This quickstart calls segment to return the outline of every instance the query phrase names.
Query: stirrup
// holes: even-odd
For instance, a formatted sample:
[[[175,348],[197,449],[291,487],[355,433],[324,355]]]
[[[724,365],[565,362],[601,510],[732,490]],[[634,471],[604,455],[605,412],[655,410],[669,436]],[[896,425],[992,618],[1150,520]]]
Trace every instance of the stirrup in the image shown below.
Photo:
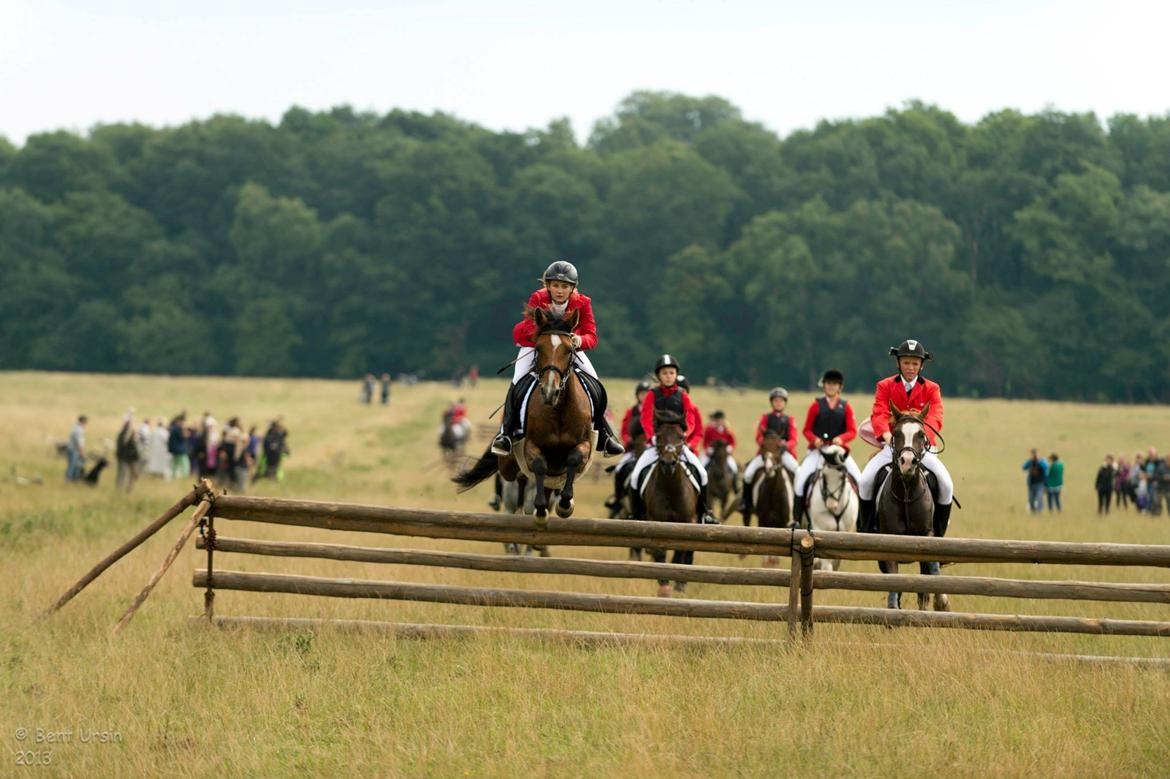
[[[699,522],[700,524],[709,525],[720,525],[721,523],[709,509],[700,517]]]
[[[490,452],[498,456],[507,456],[512,454],[512,441],[510,437],[502,433],[494,438],[491,444]]]
[[[616,457],[624,454],[626,450],[617,440],[611,437],[607,437],[604,442],[599,447],[604,457]]]

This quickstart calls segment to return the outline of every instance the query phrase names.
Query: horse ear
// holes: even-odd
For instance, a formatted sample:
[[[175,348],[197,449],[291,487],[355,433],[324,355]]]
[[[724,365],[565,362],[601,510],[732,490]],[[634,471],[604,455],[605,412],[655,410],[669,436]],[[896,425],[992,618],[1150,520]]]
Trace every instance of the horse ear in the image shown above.
[[[890,401],[889,407],[893,418],[896,422],[902,418],[902,414],[900,410]]]
[[[570,332],[574,331],[579,322],[580,314],[579,310],[573,310],[565,319],[566,329]]]
[[[928,416],[931,404],[930,404],[929,400],[924,406],[921,412],[920,411],[921,415],[924,419]]]
[[[546,319],[545,311],[541,308],[530,309],[530,314],[533,320],[539,328],[544,326]]]

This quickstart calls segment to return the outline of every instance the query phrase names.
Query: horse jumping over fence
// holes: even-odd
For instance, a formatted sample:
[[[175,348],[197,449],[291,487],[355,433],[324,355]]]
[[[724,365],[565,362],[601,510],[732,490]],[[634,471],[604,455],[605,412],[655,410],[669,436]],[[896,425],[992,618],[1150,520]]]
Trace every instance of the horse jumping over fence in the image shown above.
[[[507,481],[513,481],[522,473],[532,479],[535,486],[534,515],[539,526],[547,523],[549,502],[555,490],[561,490],[555,505],[556,514],[564,519],[574,512],[574,480],[588,469],[595,444],[590,400],[580,379],[574,371],[575,357],[571,337],[579,315],[575,310],[563,316],[549,310],[538,308],[529,311],[537,327],[535,338],[537,390],[532,392],[526,406],[523,443],[506,456],[496,456],[488,449],[471,468],[452,478],[465,491],[497,472]]]

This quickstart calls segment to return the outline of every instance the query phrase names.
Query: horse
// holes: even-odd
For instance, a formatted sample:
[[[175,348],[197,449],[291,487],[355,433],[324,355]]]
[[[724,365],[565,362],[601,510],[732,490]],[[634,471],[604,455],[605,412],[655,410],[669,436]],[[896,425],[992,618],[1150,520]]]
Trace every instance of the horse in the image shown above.
[[[706,469],[708,476],[708,490],[712,509],[717,502],[720,507],[720,522],[725,521],[734,507],[735,487],[735,474],[727,467],[727,460],[729,456],[727,441],[719,440],[714,442],[709,460]]]
[[[764,434],[760,454],[764,462],[763,467],[756,472],[751,485],[745,485],[744,489],[753,489],[753,503],[760,527],[786,528],[792,525],[794,491],[790,474],[781,461],[782,440],[773,430]],[[779,558],[767,555],[764,559],[764,566],[774,566],[779,564]],[[751,516],[744,514],[744,526],[751,526]]]
[[[505,513],[530,515],[534,512],[535,494],[535,489],[531,489],[527,478],[522,475],[514,481],[505,481],[501,488],[502,509]],[[523,550],[520,544],[512,543],[504,543],[505,550],[508,554],[529,556],[536,552],[542,557],[548,557],[552,555],[546,545],[529,545]]]
[[[450,468],[454,468],[461,458],[470,433],[470,422],[465,419],[456,424],[453,414],[448,411],[443,414],[442,424],[438,441],[444,463]]]
[[[655,412],[656,442],[659,459],[646,480],[642,498],[647,520],[661,522],[695,523],[698,497],[698,490],[691,481],[681,450],[686,446],[682,418],[672,412]],[[694,550],[674,550],[672,558],[674,564],[693,564]],[[659,578],[659,597],[670,597],[671,589],[669,580]],[[666,550],[651,548],[650,553],[655,562],[663,563],[666,559]],[[685,593],[686,582],[675,581],[674,592]],[[639,549],[636,559],[641,557]]]
[[[925,421],[929,408],[928,404],[921,412],[901,411],[891,405],[893,423],[891,429],[894,460],[878,499],[877,510],[878,532],[885,534],[925,536],[933,536],[934,499],[921,460],[927,450],[929,440],[926,434]],[[939,575],[940,563],[923,561],[919,563],[921,575]],[[949,599],[944,593],[934,594],[934,610],[949,611]],[[879,568],[884,573],[898,574],[899,561],[879,561]],[[901,609],[901,592],[889,592],[886,607]],[[918,593],[918,609],[923,610],[929,606],[930,596],[926,593]]]
[[[822,465],[810,483],[807,513],[812,530],[848,532],[856,532],[859,506],[856,488],[849,479],[844,463],[846,455],[845,449],[837,444],[821,447]],[[820,570],[837,570],[840,566],[840,559],[826,560],[818,558],[815,563]]]
[[[593,426],[590,400],[580,379],[573,373],[575,350],[572,345],[572,335],[579,318],[579,311],[572,311],[565,315],[541,308],[529,309],[525,313],[536,323],[535,346],[535,369],[539,391],[533,391],[527,404],[524,441],[505,457],[491,454],[490,446],[473,466],[452,478],[464,492],[498,471],[505,481],[513,481],[522,473],[535,482],[534,515],[538,527],[547,524],[550,499],[555,490],[561,490],[555,505],[556,514],[565,519],[574,512],[574,480],[588,469],[596,442]]]

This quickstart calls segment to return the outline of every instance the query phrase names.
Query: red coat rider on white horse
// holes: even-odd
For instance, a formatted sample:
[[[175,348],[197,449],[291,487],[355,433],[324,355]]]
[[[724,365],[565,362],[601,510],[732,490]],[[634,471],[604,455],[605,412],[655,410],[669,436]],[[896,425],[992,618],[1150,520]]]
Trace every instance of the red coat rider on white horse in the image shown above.
[[[533,292],[528,299],[527,307],[549,309],[562,316],[573,311],[578,311],[578,322],[573,332],[572,339],[576,367],[597,381],[598,376],[586,353],[597,345],[597,331],[590,298],[577,291],[578,273],[574,265],[566,261],[556,261],[549,265],[542,276],[543,288]],[[523,378],[535,372],[536,359],[535,346],[536,322],[530,317],[525,317],[513,328],[513,339],[519,350],[514,366],[514,374],[504,406],[501,428],[491,445],[491,452],[504,457],[512,452],[513,438],[522,437],[524,431],[516,428],[517,417],[523,424],[523,411],[515,407],[526,399],[517,395],[514,389]],[[601,398],[593,398],[593,425],[598,434],[597,449],[607,456],[617,456],[625,451],[605,419],[605,400],[603,392]]]

